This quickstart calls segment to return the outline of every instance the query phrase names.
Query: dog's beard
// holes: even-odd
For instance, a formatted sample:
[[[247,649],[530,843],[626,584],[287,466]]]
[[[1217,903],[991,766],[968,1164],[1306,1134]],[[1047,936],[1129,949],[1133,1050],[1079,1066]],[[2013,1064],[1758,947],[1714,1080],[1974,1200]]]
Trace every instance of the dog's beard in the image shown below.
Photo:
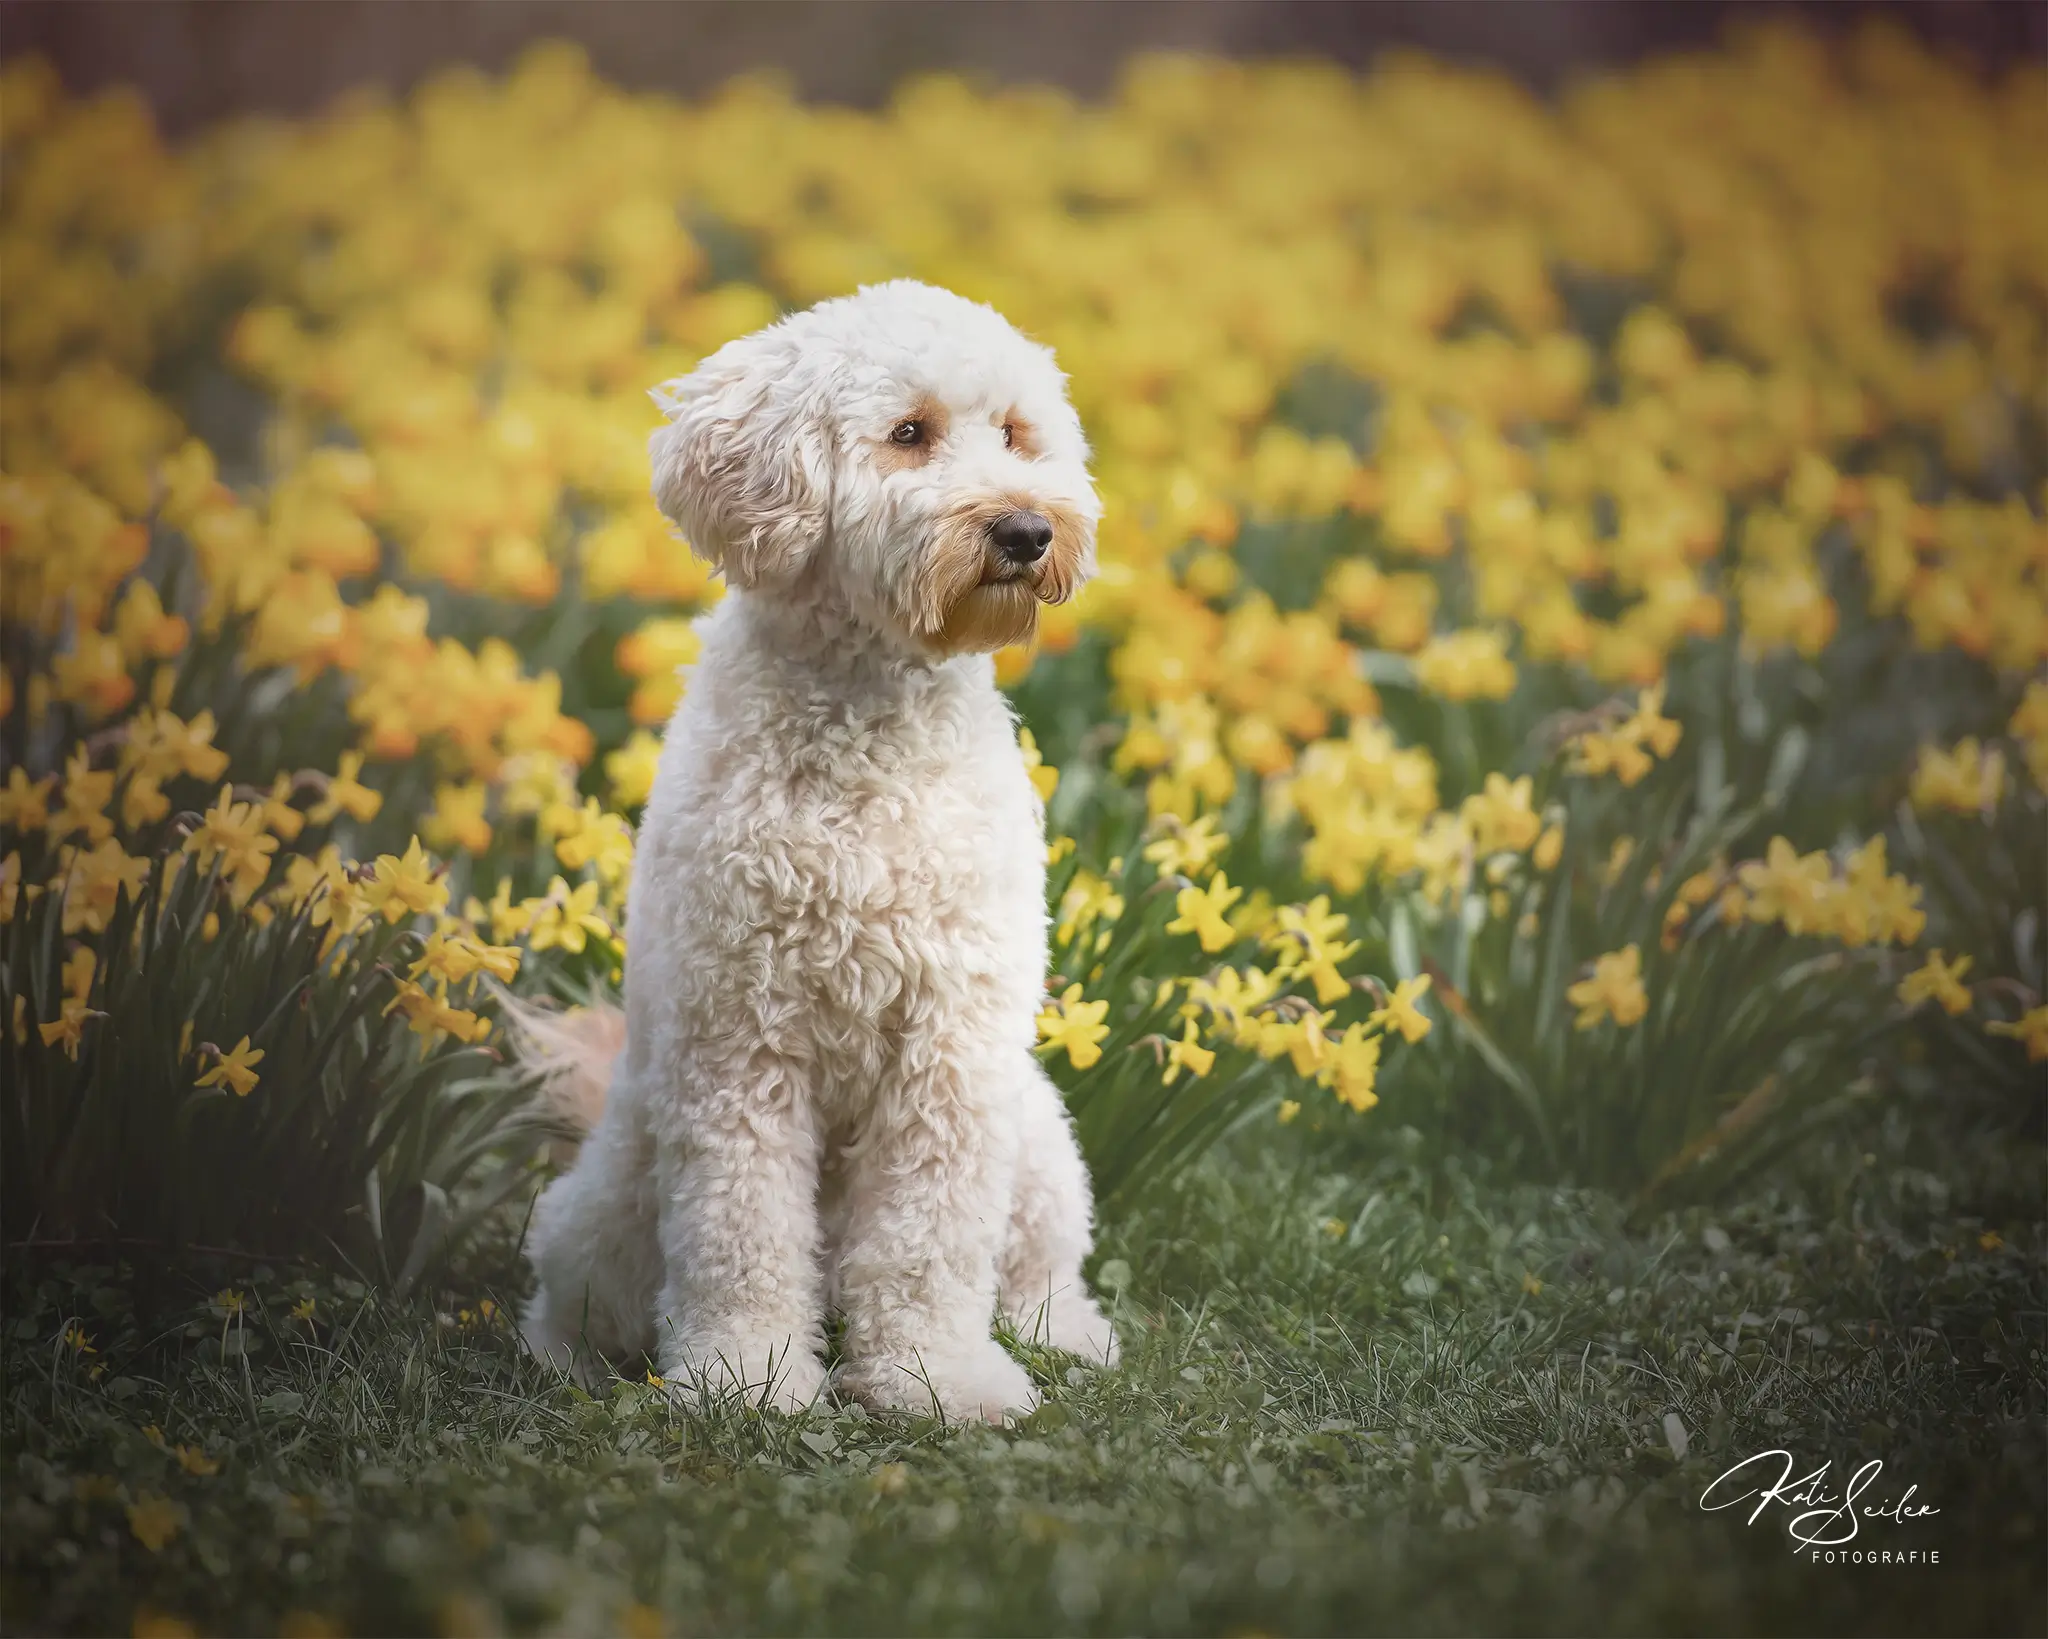
[[[989,652],[1013,645],[1029,643],[1036,634],[1039,599],[1027,580],[1020,578],[974,586],[952,604],[937,637],[937,645],[948,653]]]
[[[998,497],[957,509],[939,521],[918,579],[913,625],[932,648],[943,653],[987,652],[1029,642],[1035,637],[1040,604],[1065,602],[1077,590],[1089,540],[1085,522],[1069,509],[1028,499]],[[1026,573],[1002,564],[989,545],[989,530],[998,518],[1021,507],[1042,511],[1053,524],[1053,538],[1044,556]]]

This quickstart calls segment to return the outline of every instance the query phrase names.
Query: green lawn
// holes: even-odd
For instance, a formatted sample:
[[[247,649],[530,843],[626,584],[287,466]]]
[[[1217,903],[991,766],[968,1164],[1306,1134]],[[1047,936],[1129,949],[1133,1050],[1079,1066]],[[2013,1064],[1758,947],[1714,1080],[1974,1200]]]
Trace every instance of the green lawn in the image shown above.
[[[1404,1162],[1399,1139],[1346,1158],[1328,1134],[1258,1134],[1216,1152],[1172,1194],[1104,1231],[1101,1280],[1116,1287],[1128,1361],[1110,1374],[1026,1350],[1049,1401],[1021,1430],[962,1429],[861,1415],[681,1417],[643,1385],[591,1400],[521,1359],[503,1319],[519,1281],[510,1242],[477,1254],[439,1302],[394,1306],[346,1284],[272,1268],[58,1270],[10,1258],[6,1334],[5,1622],[11,1631],[127,1631],[139,1616],[176,1616],[201,1631],[1133,1632],[1522,1631],[2040,1632],[2044,1622],[2044,1248],[2040,1151],[1998,1133],[1960,1137],[1935,1109],[1812,1155],[1778,1192],[1737,1209],[1673,1214],[1631,1231],[1610,1197],[1494,1182],[1453,1164]],[[1857,1546],[1940,1552],[1939,1565],[1812,1565],[1793,1553],[1781,1511],[1701,1513],[1701,1491],[1737,1458],[1776,1446],[1844,1475],[1881,1456],[1874,1498],[1915,1486],[1936,1517],[1864,1524]],[[76,1316],[96,1355],[56,1341]],[[223,1282],[247,1295],[239,1318],[215,1299]],[[176,1530],[152,1552],[135,1527]],[[220,1467],[187,1473],[179,1445]],[[289,1317],[311,1295],[313,1325]]]

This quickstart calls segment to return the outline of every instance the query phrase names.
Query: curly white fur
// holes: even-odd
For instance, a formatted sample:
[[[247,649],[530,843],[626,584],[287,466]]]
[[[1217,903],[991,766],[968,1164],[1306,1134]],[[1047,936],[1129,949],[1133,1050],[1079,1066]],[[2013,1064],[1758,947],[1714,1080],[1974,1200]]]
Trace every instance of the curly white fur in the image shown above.
[[[1031,1054],[1047,959],[1043,814],[986,650],[1029,635],[1039,603],[1069,597],[1089,572],[1099,507],[1086,470],[1087,447],[1053,358],[987,307],[907,280],[861,290],[727,345],[659,396],[671,419],[650,441],[657,501],[728,580],[666,739],[633,870],[625,1038],[601,1112],[573,1167],[542,1195],[531,1234],[540,1287],[523,1325],[534,1351],[583,1369],[647,1349],[678,1394],[742,1391],[785,1409],[808,1404],[823,1388],[822,1317],[832,1305],[846,1320],[840,1388],[870,1404],[997,1419],[1037,1403],[1028,1377],[990,1335],[996,1308],[1054,1345],[1110,1364],[1118,1343],[1080,1278],[1091,1235],[1090,1188],[1063,1102]],[[995,522],[1024,511],[1051,524],[1045,556],[1021,565],[994,545]]]

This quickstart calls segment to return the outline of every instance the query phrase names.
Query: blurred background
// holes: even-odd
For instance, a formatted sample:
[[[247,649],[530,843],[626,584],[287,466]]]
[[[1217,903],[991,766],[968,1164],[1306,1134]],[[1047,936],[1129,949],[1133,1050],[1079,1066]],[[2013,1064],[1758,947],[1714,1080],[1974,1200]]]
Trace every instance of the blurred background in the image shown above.
[[[1415,47],[1460,63],[1494,65],[1540,86],[1656,53],[1709,46],[1732,20],[1799,14],[1821,30],[1838,31],[1873,13],[1896,17],[1929,42],[1989,68],[2048,53],[2048,7],[2022,0],[1906,0],[1863,6],[1687,0],[1397,0],[1352,5],[1331,0],[1051,0],[1003,5],[927,0],[718,0],[652,5],[636,0],[306,0],[288,5],[226,0],[13,0],[0,8],[0,55],[33,50],[49,57],[75,92],[123,82],[142,89],[171,134],[230,112],[304,113],[347,87],[376,82],[401,90],[436,66],[461,59],[495,73],[538,37],[579,40],[600,76],[627,88],[697,94],[740,72],[771,66],[787,73],[807,99],[878,104],[898,77],[924,69],[959,68],[1005,82],[1051,81],[1085,94],[1106,90],[1124,58],[1147,49],[1195,50],[1239,57],[1317,55],[1360,68],[1387,48]]]

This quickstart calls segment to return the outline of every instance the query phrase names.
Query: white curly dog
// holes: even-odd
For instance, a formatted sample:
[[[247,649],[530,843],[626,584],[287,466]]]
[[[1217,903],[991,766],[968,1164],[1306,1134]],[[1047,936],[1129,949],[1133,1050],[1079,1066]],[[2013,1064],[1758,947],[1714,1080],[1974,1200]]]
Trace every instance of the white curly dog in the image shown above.
[[[703,647],[666,738],[634,865],[624,1019],[584,1015],[575,1071],[603,1100],[574,1165],[541,1196],[530,1232],[539,1285],[522,1327],[534,1352],[586,1370],[646,1350],[680,1396],[737,1392],[787,1410],[810,1404],[827,1381],[819,1356],[828,1306],[846,1319],[838,1389],[869,1404],[996,1420],[1038,1403],[1030,1378],[990,1334],[997,1307],[1024,1333],[1109,1365],[1118,1342],[1081,1280],[1093,1217],[1088,1179],[1063,1102],[1032,1054],[1047,962],[1044,821],[989,654],[1034,634],[1039,605],[1070,598],[1091,570],[1098,503],[1086,467],[1088,449],[1053,357],[984,305],[904,280],[827,302],[729,344],[656,395],[670,419],[650,440],[656,499],[699,554],[721,569],[730,593],[699,626]],[[555,1026],[557,1057],[575,1028]]]

